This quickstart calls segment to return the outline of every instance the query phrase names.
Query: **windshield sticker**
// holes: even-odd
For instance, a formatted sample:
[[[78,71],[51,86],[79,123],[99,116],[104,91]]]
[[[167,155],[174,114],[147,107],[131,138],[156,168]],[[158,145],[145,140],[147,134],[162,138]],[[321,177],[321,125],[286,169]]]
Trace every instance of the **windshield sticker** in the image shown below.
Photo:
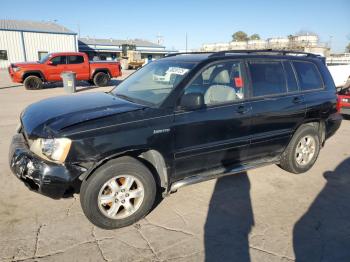
[[[169,67],[169,68],[166,73],[173,74],[183,75],[187,73],[190,70],[186,68],[174,67]]]

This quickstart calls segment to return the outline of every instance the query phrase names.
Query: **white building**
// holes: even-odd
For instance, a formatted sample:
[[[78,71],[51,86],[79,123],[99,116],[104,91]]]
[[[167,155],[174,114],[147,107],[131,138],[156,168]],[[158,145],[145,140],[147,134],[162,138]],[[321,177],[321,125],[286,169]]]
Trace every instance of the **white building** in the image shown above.
[[[302,51],[309,52],[325,56],[329,54],[330,49],[327,44],[320,43],[317,35],[308,34],[304,35],[299,35],[288,37],[278,37],[270,38],[265,40],[261,39],[257,40],[239,41],[234,41],[227,43],[215,43],[203,44],[201,50],[204,51],[211,52],[223,50],[251,50],[266,49],[285,50]]]
[[[331,54],[328,58],[327,56],[326,63],[329,65],[350,65],[350,53],[344,53],[340,54]]]
[[[0,68],[6,68],[11,63],[17,62],[36,61],[40,60],[44,56],[52,52],[63,52],[78,51],[77,34],[66,28],[56,23],[50,22],[24,21],[18,20],[0,20]]]

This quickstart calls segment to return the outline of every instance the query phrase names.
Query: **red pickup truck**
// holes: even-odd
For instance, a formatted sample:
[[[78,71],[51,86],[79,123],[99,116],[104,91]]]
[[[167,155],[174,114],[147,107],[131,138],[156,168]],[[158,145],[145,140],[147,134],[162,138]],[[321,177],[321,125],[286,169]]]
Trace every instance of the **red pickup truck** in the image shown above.
[[[345,115],[350,116],[350,85],[346,85],[338,91],[338,110],[339,110],[341,114]]]
[[[61,53],[52,53],[43,58],[39,62],[18,63],[11,64],[8,69],[8,70],[13,82],[19,83],[23,83],[26,89],[41,89],[44,82],[55,82],[62,81],[61,77],[61,73],[67,71],[75,72],[77,80],[85,80],[97,86],[107,86],[111,78],[121,76],[121,66],[119,62],[107,61],[89,61],[88,57],[85,53],[77,52],[63,52]]]

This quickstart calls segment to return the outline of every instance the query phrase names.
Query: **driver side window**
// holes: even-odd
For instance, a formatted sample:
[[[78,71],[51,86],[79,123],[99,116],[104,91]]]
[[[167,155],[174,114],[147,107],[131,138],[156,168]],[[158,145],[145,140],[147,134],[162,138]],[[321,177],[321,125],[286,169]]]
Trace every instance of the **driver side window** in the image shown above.
[[[209,106],[228,103],[238,101],[244,99],[243,63],[239,61],[231,61],[227,62],[224,62],[213,65],[206,68],[192,81],[190,85],[185,88],[185,94],[194,93],[199,93],[203,95],[205,105]]]
[[[56,65],[62,64],[66,64],[66,56],[57,56],[53,58],[52,57],[51,62]]]

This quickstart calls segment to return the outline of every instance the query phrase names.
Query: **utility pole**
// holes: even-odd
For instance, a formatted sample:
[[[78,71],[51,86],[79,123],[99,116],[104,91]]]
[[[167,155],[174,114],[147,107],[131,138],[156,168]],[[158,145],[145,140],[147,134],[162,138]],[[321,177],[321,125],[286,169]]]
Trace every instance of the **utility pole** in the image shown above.
[[[78,30],[78,36],[80,39],[81,34],[80,33],[80,24],[79,23],[77,24]]]
[[[163,45],[164,41],[163,37],[159,32],[157,35],[157,44],[159,45]]]
[[[332,40],[333,36],[331,36],[333,35],[329,36],[329,48],[331,51],[332,45]]]
[[[186,48],[185,49],[187,54],[188,50],[188,35],[186,31],[185,43],[186,42],[185,44]]]

